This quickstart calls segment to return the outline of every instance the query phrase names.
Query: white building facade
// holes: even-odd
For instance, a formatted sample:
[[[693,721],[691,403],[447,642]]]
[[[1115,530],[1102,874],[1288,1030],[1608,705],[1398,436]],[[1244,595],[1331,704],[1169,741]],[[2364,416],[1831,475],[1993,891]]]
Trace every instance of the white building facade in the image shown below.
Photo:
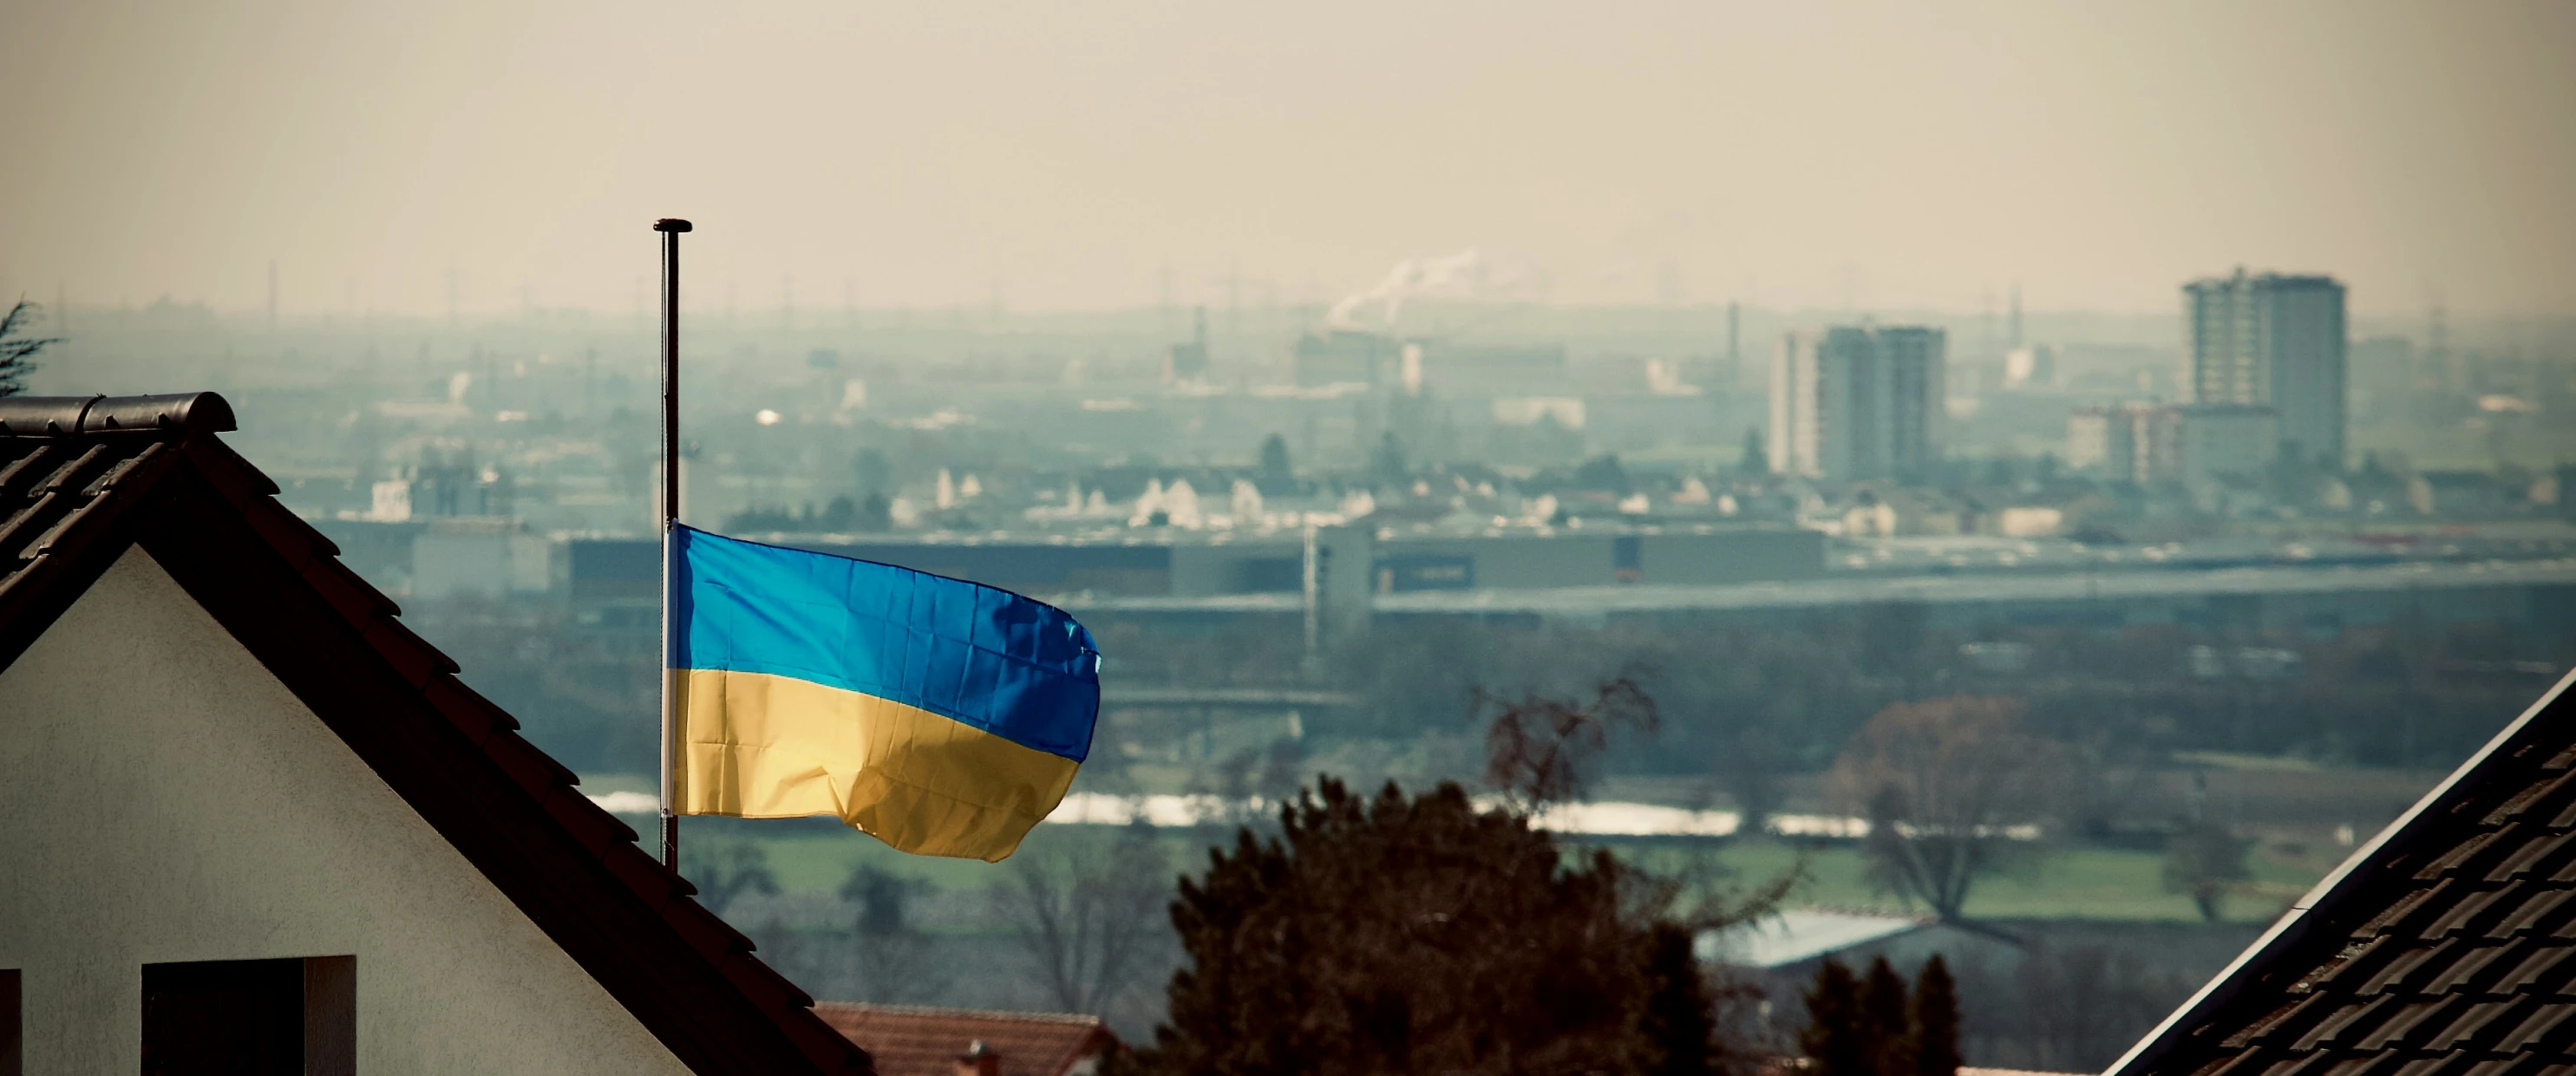
[[[1775,473],[1836,481],[1915,478],[1938,460],[1945,383],[1946,337],[1942,330],[1923,327],[1850,326],[1787,335],[1776,352],[1771,385],[1768,450]]]

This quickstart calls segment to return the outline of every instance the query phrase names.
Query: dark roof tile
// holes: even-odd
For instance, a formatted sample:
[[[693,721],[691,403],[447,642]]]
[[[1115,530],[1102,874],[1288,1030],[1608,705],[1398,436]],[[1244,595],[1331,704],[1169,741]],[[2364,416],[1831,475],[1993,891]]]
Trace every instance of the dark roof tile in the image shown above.
[[[520,727],[514,717],[482,697],[454,676],[434,677],[424,693],[428,701],[472,742],[480,746],[494,731],[514,731]]]
[[[720,965],[736,954],[751,951],[754,947],[752,941],[703,906],[692,901],[673,903],[666,908],[665,917],[689,944],[709,961]]]
[[[2351,1040],[2358,1049],[2375,1052],[2386,1049],[2393,1045],[2406,1045],[2416,1041],[2424,1032],[2441,1026],[2457,1008],[2455,999],[2437,998],[2405,1002],[2402,1006],[2372,1022],[2365,1034],[2360,1034]]]
[[[2429,963],[2438,966],[2457,945],[2457,939],[2445,941],[2433,947],[2408,949],[2389,961],[2373,976],[2359,987],[2357,992],[2366,995],[2375,995],[2403,985],[2419,970]]]
[[[2303,993],[2315,989],[2350,989],[2376,975],[2392,958],[2403,954],[2403,947],[2388,936],[2382,935],[2347,944],[2336,958],[2293,987],[2291,993]]]
[[[368,643],[383,655],[414,689],[425,689],[431,676],[440,673],[453,674],[462,670],[454,661],[433,647],[391,616],[379,616],[363,627],[362,632]]]
[[[2508,956],[2518,955],[2521,943],[2509,942],[2503,945],[2470,948],[2457,954],[2446,968],[2429,980],[2423,988],[2427,993],[2442,994],[2458,990],[2477,980],[2494,965]],[[2509,961],[2501,966],[2509,967]]]
[[[2519,907],[2502,917],[2487,933],[2487,937],[2496,938],[2529,933],[2553,916],[2576,890],[2553,888],[2532,893]]]
[[[2455,1060],[2454,1056],[2445,1054],[2426,1057],[2418,1057],[2407,1060],[2389,1076],[2433,1076]]]
[[[751,956],[748,947],[725,960],[721,967],[724,975],[765,1011],[803,1010],[812,1008],[813,1000],[806,993],[766,964]]]
[[[2558,861],[2556,857],[2576,843],[2576,831],[2567,831],[2542,839],[2528,841],[2499,861],[2485,878],[2492,882],[2517,878],[2532,872],[2535,867],[2545,862],[2556,865]]]
[[[2310,1029],[2293,1043],[2290,1049],[2303,1052],[2322,1046],[2338,1045],[2351,1042],[2365,1034],[2381,1019],[2405,1008],[2403,998],[2392,996],[2345,1005]]]
[[[589,854],[603,858],[613,842],[632,846],[638,836],[632,829],[598,806],[573,787],[558,787],[547,796],[543,804],[549,814],[565,827]]]
[[[2556,1042],[2561,1031],[2569,1026],[2569,1018],[2576,1015],[2576,1004],[2553,1003],[2539,1006],[2502,1036],[2496,1045],[2499,1050],[2518,1051],[2528,1049],[2545,1041]]]
[[[2504,889],[2467,891],[2456,898],[2456,902],[2436,916],[2422,931],[2422,936],[2428,940],[2447,936],[2467,928],[2493,908],[2512,906],[2511,898],[2517,895],[2521,883],[2509,883]]]
[[[558,788],[574,786],[579,782],[577,776],[512,731],[494,731],[481,742],[484,753],[496,763],[535,801],[540,803]]]
[[[2485,822],[2490,825],[2499,824],[2538,807],[2547,807],[2559,804],[2563,796],[2576,789],[2576,770],[2571,770],[2555,779],[2534,785],[2511,798],[2489,815]],[[2554,821],[2551,828],[2562,828]]]
[[[605,865],[651,907],[659,911],[675,895],[694,894],[694,889],[649,854],[633,843],[612,843],[601,857]]]
[[[2336,999],[2331,994],[2313,994],[2306,997],[2285,1000],[2266,1018],[2247,1026],[2221,1044],[2232,1048],[2270,1040],[2279,1034],[2303,1030],[2309,1023],[2333,1009]]]
[[[2467,1006],[2446,1026],[2421,1043],[2431,1050],[2448,1051],[2479,1040],[2486,1033],[2497,1028],[2511,1026],[2511,1022],[2504,1019],[2524,1003],[2516,1000],[2482,1002]]]
[[[2403,933],[2414,919],[2423,914],[2438,914],[2454,884],[2451,880],[2445,879],[2427,887],[2416,889],[2386,908],[2356,931],[2357,935],[2365,937],[2380,933]]]
[[[2513,969],[2504,975],[2495,986],[2501,992],[2523,992],[2556,977],[2552,974],[2574,949],[2561,946],[2555,946],[2537,950],[2526,957]]]
[[[2509,1076],[2517,1068],[2523,1066],[2523,1059],[2510,1057],[2481,1060],[2471,1065],[2462,1072],[2462,1076]]]

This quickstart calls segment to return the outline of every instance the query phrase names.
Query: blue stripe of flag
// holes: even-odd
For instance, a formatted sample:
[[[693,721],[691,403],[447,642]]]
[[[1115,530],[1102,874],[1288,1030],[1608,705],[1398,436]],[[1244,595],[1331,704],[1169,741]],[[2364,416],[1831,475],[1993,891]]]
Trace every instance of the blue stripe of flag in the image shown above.
[[[784,676],[879,697],[945,716],[1028,747],[1080,762],[1086,757],[1099,701],[1097,646],[1086,628],[1057,608],[1000,589],[889,565],[738,540],[681,526],[673,534],[673,629],[666,658],[670,668],[727,670]]]

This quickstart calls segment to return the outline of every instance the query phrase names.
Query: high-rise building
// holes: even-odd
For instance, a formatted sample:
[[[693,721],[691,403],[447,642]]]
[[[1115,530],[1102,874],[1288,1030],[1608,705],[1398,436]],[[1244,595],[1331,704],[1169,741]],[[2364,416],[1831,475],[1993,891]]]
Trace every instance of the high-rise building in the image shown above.
[[[1945,333],[1935,328],[1848,326],[1787,335],[1776,354],[1772,378],[1768,452],[1775,472],[1838,481],[1918,477],[1937,460],[1945,380]]]
[[[2185,286],[2189,353],[2186,385],[2196,403],[2271,407],[2277,414],[2281,454],[2342,466],[2346,423],[2346,288],[2326,276],[2249,275],[2240,269],[2231,276],[2195,281]]]

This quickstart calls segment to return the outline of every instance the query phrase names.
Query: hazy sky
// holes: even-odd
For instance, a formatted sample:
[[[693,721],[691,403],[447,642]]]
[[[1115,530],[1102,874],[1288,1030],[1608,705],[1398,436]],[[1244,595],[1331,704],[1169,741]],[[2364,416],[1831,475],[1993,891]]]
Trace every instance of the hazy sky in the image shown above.
[[[1473,247],[1535,266],[1557,302],[1748,301],[1777,305],[1976,308],[2017,280],[2033,308],[2171,309],[2180,279],[2244,265],[2340,274],[2360,311],[2413,312],[2438,291],[2457,311],[2576,311],[2576,4],[1776,3],[750,3],[21,3],[0,14],[0,98],[11,102],[0,202],[0,287],[50,301],[60,283],[75,306],[172,298],[256,309],[273,258],[287,311],[445,311],[452,266],[467,310],[570,306],[633,310],[654,271],[653,217],[690,216],[691,305],[822,308],[1003,302],[1018,309],[1150,305],[1168,273],[1176,300],[1223,303],[1230,272],[1296,302],[1364,289],[1397,260]]]

